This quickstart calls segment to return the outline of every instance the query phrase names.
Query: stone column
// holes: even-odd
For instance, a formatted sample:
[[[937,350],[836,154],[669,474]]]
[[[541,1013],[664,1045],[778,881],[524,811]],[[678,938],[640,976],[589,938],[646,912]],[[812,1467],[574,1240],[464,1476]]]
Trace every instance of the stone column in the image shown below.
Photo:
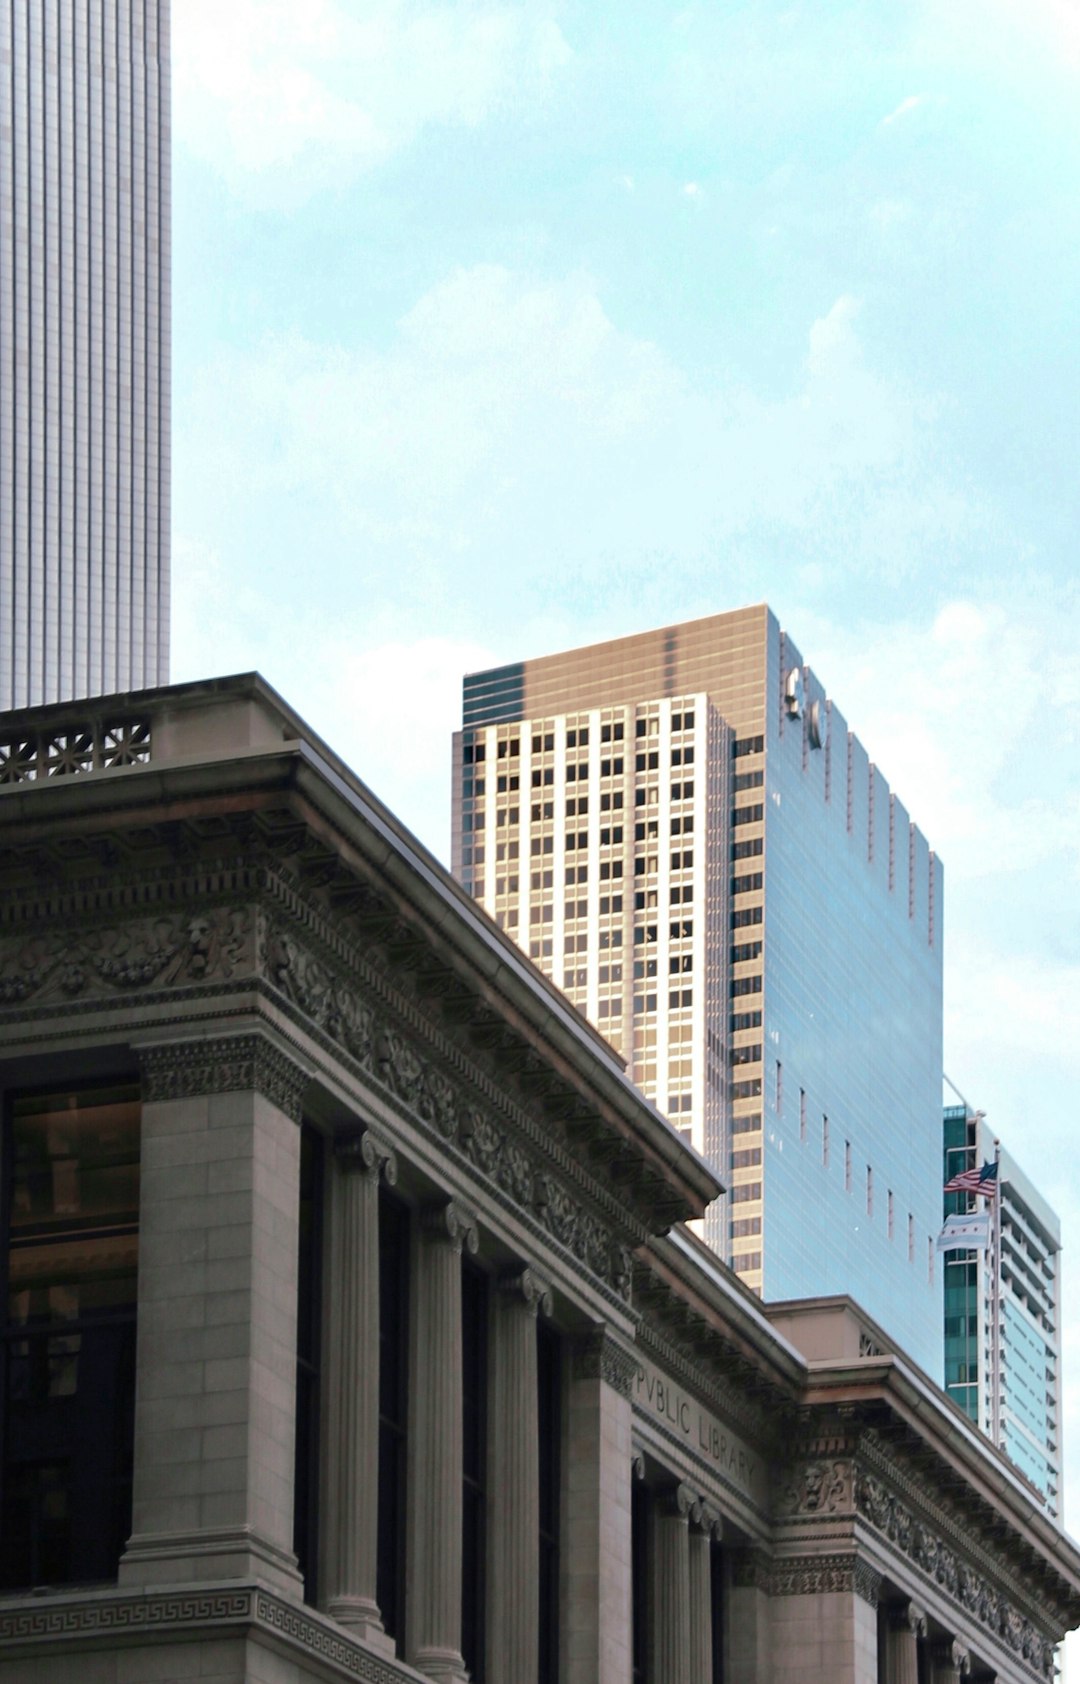
[[[379,1178],[393,1185],[397,1174],[394,1154],[369,1129],[342,1135],[335,1143],[336,1172],[332,1181],[329,1304],[326,1374],[327,1401],[323,1472],[324,1551],[323,1572],[326,1606],[332,1616],[375,1647],[390,1651],[376,1599],[379,1419]]]
[[[654,1506],[653,1642],[653,1677],[656,1684],[691,1684],[691,1612],[689,1518],[696,1505],[695,1497],[688,1486],[681,1484],[674,1489],[658,1493]]]
[[[770,1559],[762,1548],[748,1547],[725,1553],[730,1556],[727,1618],[725,1622],[726,1663],[723,1676],[734,1684],[757,1684],[771,1675]]]
[[[918,1684],[918,1640],[926,1635],[927,1624],[925,1616],[911,1603],[893,1605],[888,1612],[888,1684]]]
[[[118,1571],[121,1585],[156,1585],[198,1580],[258,1581],[298,1601],[303,1591],[292,1548],[295,1450],[300,1119],[306,1074],[270,1035],[257,1031],[141,1047],[143,1093],[133,1531]]]
[[[955,1640],[944,1638],[935,1641],[932,1648],[933,1678],[934,1684],[960,1684],[960,1679],[970,1674],[970,1656],[962,1644]]]
[[[487,1670],[495,1683],[536,1684],[539,1640],[539,1452],[537,1342],[537,1312],[551,1313],[551,1297],[547,1286],[529,1268],[500,1280],[495,1296],[492,1321],[490,1427],[489,1446]]]
[[[698,1684],[698,1680],[711,1680],[713,1676],[713,1626],[711,1540],[720,1533],[720,1517],[710,1505],[700,1502],[691,1512],[689,1540],[690,1630],[690,1676],[693,1684]]]
[[[638,1366],[636,1357],[601,1326],[582,1337],[574,1346],[568,1390],[568,1422],[564,1482],[565,1510],[561,1529],[567,1544],[562,1575],[565,1591],[560,1636],[561,1653],[559,1675],[564,1684],[628,1684],[632,1667],[632,1562],[631,1557],[632,1389]]]
[[[479,1244],[475,1219],[451,1202],[423,1211],[414,1253],[410,1337],[407,1560],[407,1660],[420,1671],[444,1684],[466,1684],[467,1676],[461,1650],[463,1490],[463,1415],[461,1258],[463,1247],[475,1254]]]

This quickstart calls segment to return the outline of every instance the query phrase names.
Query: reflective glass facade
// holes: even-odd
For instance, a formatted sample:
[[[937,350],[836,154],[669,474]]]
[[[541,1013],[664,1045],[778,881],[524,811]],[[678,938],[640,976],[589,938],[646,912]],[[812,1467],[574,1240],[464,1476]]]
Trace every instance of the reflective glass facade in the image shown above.
[[[156,685],[168,679],[169,581],[170,182],[169,0],[0,0],[0,710]]]
[[[463,730],[455,740],[453,865],[462,882],[625,1054],[636,1080],[724,1177],[730,1192],[706,1217],[706,1238],[752,1288],[771,1300],[847,1291],[934,1376],[941,1377],[941,1281],[932,1246],[939,1220],[942,881],[940,864],[768,608],[761,606],[466,678]]]
[[[998,1275],[993,1251],[949,1254],[943,1259],[945,1278],[945,1388],[970,1418],[993,1437],[997,1418],[1000,1447],[1043,1494],[1052,1515],[1061,1513],[1059,1254],[1060,1228],[1055,1214],[1008,1153],[1001,1152],[1001,1354],[999,1395],[995,1412],[993,1395],[992,1300]],[[994,1158],[995,1141],[982,1116],[961,1103],[943,1108],[944,1179]],[[984,1201],[955,1194],[945,1196],[945,1215],[983,1205]]]

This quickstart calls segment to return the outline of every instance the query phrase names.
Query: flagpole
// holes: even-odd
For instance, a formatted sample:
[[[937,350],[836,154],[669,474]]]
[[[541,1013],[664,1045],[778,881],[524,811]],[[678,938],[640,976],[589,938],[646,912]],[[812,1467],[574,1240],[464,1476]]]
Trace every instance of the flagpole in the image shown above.
[[[991,1284],[991,1441],[1001,1450],[1002,1444],[1001,1375],[1002,1371],[1002,1244],[1000,1162],[1000,1141],[995,1138],[995,1195],[991,1201],[993,1217],[992,1277]]]

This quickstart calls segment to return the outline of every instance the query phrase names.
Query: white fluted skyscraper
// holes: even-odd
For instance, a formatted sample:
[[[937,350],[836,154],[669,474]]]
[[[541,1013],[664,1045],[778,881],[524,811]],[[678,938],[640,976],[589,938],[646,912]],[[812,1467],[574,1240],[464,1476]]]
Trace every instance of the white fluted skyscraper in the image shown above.
[[[154,685],[168,678],[169,556],[170,185],[169,0],[0,0],[0,709]]]

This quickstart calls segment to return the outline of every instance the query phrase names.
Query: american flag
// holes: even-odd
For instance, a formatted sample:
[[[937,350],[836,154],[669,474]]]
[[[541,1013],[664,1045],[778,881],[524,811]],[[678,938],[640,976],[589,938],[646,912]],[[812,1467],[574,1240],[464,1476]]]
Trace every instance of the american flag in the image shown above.
[[[946,1183],[943,1190],[947,1193],[963,1192],[980,1195],[987,1198],[996,1197],[998,1189],[998,1162],[986,1161],[981,1169],[973,1167],[959,1173]]]

